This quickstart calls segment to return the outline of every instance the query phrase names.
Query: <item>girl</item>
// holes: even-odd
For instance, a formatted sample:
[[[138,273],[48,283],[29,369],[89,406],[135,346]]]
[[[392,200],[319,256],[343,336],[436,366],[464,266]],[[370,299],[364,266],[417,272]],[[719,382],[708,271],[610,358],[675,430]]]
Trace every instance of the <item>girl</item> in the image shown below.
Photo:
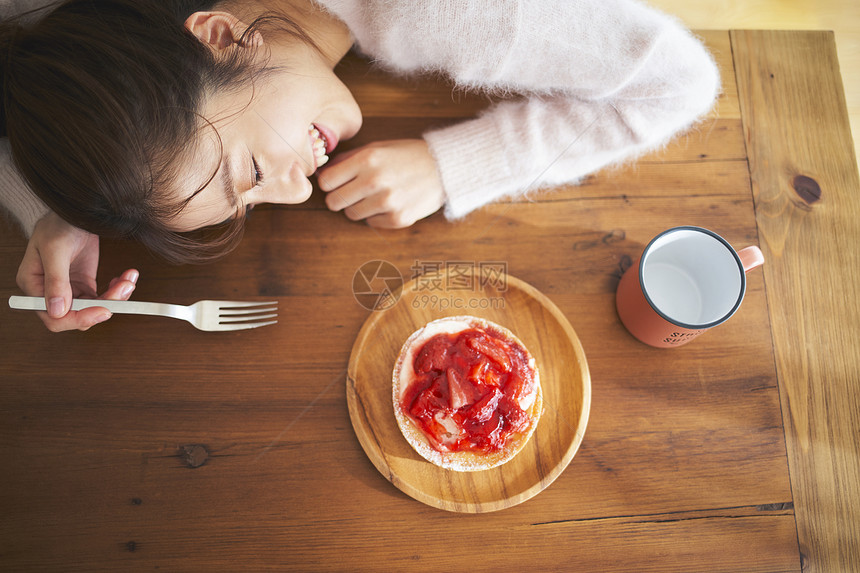
[[[18,274],[18,285],[29,294],[46,296],[49,312],[42,318],[51,330],[84,329],[111,316],[104,308],[68,313],[72,296],[95,296],[99,234],[135,238],[173,262],[209,261],[232,248],[240,236],[246,210],[263,203],[298,203],[310,196],[314,174],[330,209],[378,227],[405,227],[443,207],[447,218],[456,219],[497,198],[577,180],[605,166],[630,159],[662,145],[710,109],[720,88],[717,67],[703,46],[677,22],[633,0],[500,0],[491,3],[462,0],[281,0],[267,4],[249,0],[73,0],[31,16],[34,25],[5,20],[0,35],[3,88],[2,132],[9,137],[0,150],[0,200],[18,219],[31,240]],[[394,73],[444,73],[462,88],[522,96],[498,103],[476,119],[425,133],[423,139],[377,142],[328,161],[338,143],[354,135],[361,126],[360,110],[332,69],[353,45]],[[129,298],[138,274],[131,269],[113,281],[104,298]]]

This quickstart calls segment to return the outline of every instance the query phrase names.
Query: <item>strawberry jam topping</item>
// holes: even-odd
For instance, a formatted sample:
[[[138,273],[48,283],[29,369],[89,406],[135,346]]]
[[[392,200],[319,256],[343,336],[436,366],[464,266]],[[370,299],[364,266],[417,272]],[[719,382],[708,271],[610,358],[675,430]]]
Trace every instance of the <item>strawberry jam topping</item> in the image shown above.
[[[415,355],[413,364],[414,378],[401,396],[401,407],[423,431],[435,449],[447,452],[470,451],[489,453],[504,448],[511,434],[527,430],[530,418],[520,404],[531,407],[530,395],[534,392],[535,372],[524,350],[500,333],[472,328],[453,334],[438,334],[427,340]]]

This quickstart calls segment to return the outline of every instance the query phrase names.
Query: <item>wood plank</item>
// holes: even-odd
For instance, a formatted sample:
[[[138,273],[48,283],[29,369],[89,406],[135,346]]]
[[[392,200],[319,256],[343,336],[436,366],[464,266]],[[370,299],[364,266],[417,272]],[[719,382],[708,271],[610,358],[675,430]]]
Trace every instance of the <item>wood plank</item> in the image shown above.
[[[479,538],[482,565],[519,570],[552,571],[573,570],[611,572],[646,571],[714,571],[777,572],[799,571],[799,564],[787,558],[794,521],[790,511],[755,506],[707,512],[673,513],[638,516],[614,516],[597,520],[535,521],[521,512],[470,516],[468,522],[473,534],[462,538],[452,535],[451,522],[436,510],[416,511],[414,501],[394,499],[382,504],[377,513],[358,512],[349,518],[328,519],[324,508],[350,501],[346,493],[315,500],[318,508],[305,515],[307,524],[295,519],[295,509],[278,494],[296,485],[272,473],[266,486],[232,492],[231,505],[247,507],[246,512],[224,516],[213,503],[214,478],[193,480],[176,477],[161,491],[152,486],[137,492],[141,497],[102,497],[104,521],[93,520],[85,508],[78,521],[45,525],[53,533],[75,529],[78,535],[40,544],[40,530],[34,527],[21,530],[21,545],[7,562],[17,570],[61,571],[92,570],[95,561],[107,570],[156,569],[171,571],[235,571],[237,562],[246,570],[343,571],[346,560],[350,571],[438,571],[462,567],[464,550],[475,547]],[[342,480],[339,475],[334,482],[353,494],[368,490],[358,479]],[[163,508],[171,508],[170,529],[148,526]],[[413,505],[397,519],[384,520],[379,517],[407,503]],[[356,535],[354,531],[371,531],[382,542]],[[81,492],[94,497],[100,484],[95,482],[91,490]],[[240,525],[253,515],[253,530]],[[235,459],[231,465],[236,468],[244,461]],[[512,550],[511,543],[529,550]]]
[[[860,156],[860,91],[860,13],[856,0],[817,0],[813,2],[787,2],[783,0],[703,0],[696,2],[685,0],[652,0],[649,4],[679,18],[688,26],[695,28],[797,30],[833,30],[855,146],[855,155]]]
[[[721,116],[635,165],[608,170],[576,186],[489,206],[454,224],[436,215],[406,230],[381,232],[326,211],[319,193],[306,205],[255,210],[241,248],[224,260],[204,267],[169,267],[126,243],[104,241],[101,278],[133,265],[143,272],[135,298],[191,302],[203,293],[212,298],[278,297],[282,314],[279,326],[223,336],[197,332],[187,324],[150,317],[118,317],[85,333],[49,334],[31,314],[0,308],[0,405],[0,456],[9,463],[0,474],[0,560],[10,570],[74,570],[150,568],[178,571],[253,569],[340,570],[441,570],[468,565],[511,570],[660,571],[798,571],[800,566],[763,272],[750,272],[744,306],[731,320],[688,346],[668,352],[644,346],[628,335],[614,313],[614,292],[620,274],[656,232],[684,222],[713,228],[738,247],[759,242],[741,122]],[[583,446],[567,470],[545,491],[522,505],[489,515],[461,516],[431,509],[398,492],[369,462],[350,427],[344,386],[349,349],[368,313],[352,298],[351,277],[363,262],[381,258],[393,262],[407,279],[422,262],[498,261],[549,296],[567,316],[583,342],[594,382],[592,412]],[[449,87],[381,86],[399,105],[376,109],[360,139],[418,134],[428,123],[476,114],[486,100],[454,105]],[[15,292],[13,275],[25,242],[0,224],[0,290],[3,295]],[[723,70],[732,68],[727,32],[708,34]],[[356,67],[354,82],[374,72]],[[482,548],[465,542],[481,532]],[[530,550],[511,550],[514,542]]]
[[[718,117],[722,119],[740,119],[737,85],[734,72],[734,65],[730,38],[728,32],[724,30],[698,30],[693,32],[700,37],[713,56],[720,71],[722,83],[722,89],[715,109],[711,112],[710,117]]]
[[[752,277],[745,306],[729,323],[707,334],[708,342],[667,353],[641,345],[627,335],[614,316],[613,295],[623,258],[634,256],[652,234],[684,214],[737,242],[755,240],[755,224],[746,175],[725,186],[713,177],[693,177],[685,188],[671,169],[648,166],[594,179],[582,200],[495,205],[456,225],[437,218],[384,236],[323,210],[271,210],[258,212],[241,251],[214,266],[174,268],[155,263],[145,268],[138,295],[186,297],[202,289],[216,296],[263,291],[281,296],[285,327],[219,338],[155,317],[119,317],[87,333],[65,336],[61,345],[27,313],[0,312],[6,325],[0,345],[16,358],[0,394],[11,415],[0,428],[0,453],[17,463],[4,477],[0,508],[17,527],[3,536],[8,565],[51,570],[78,564],[169,566],[173,570],[223,567],[225,562],[289,563],[298,568],[337,569],[337,554],[362,555],[360,567],[399,567],[405,557],[368,541],[395,536],[388,524],[419,525],[434,538],[415,553],[417,570],[432,570],[475,557],[468,547],[449,543],[454,532],[479,528],[493,539],[503,539],[515,529],[542,557],[493,549],[514,569],[575,567],[587,570],[701,570],[704,562],[724,571],[790,571],[799,569],[764,296],[759,274]],[[351,299],[350,278],[364,257],[391,258],[406,275],[416,260],[500,259],[552,297],[580,333],[596,381],[593,411],[583,448],[565,473],[550,488],[521,507],[466,523],[432,512],[398,492],[370,465],[357,443],[347,419],[342,380],[350,346],[367,313]],[[181,447],[202,443],[210,454],[206,464],[193,470],[183,465]],[[104,263],[114,267],[130,255],[126,245],[107,244]],[[50,353],[55,376],[44,378],[39,367]],[[641,186],[640,196],[624,199],[618,188]],[[191,555],[175,546],[177,537],[199,548]],[[80,520],[98,498],[98,519]],[[725,543],[742,545],[744,551],[724,552]],[[759,333],[748,345],[737,333]],[[708,367],[732,361],[744,368]],[[560,555],[550,549],[560,543],[569,550]],[[496,239],[516,232],[517,243]],[[181,335],[182,347],[163,345]]]
[[[614,176],[602,176],[581,187],[556,190],[537,196],[535,201],[494,204],[454,224],[438,214],[406,230],[378,231],[326,210],[321,204],[301,208],[260,208],[253,213],[243,243],[226,261],[206,267],[169,267],[149,258],[141,248],[106,241],[103,250],[103,276],[134,263],[140,268],[141,278],[135,297],[143,301],[160,295],[176,302],[192,302],[190,292],[209,292],[211,297],[311,295],[336,298],[346,296],[352,305],[351,280],[358,268],[367,261],[382,259],[394,263],[406,277],[416,261],[505,261],[509,272],[549,293],[570,289],[593,292],[615,292],[608,275],[635,258],[648,241],[663,229],[680,224],[696,224],[712,229],[740,248],[757,242],[748,174],[734,163],[716,162],[717,167],[641,165]],[[291,309],[285,319],[292,322],[301,319],[301,309]],[[517,243],[498,239],[516,232]],[[533,253],[543,253],[537,265]]]
[[[439,118],[452,117],[464,118],[473,116],[490,105],[494,99],[480,93],[455,88],[451,82],[442,81],[437,77],[418,75],[408,78],[393,75],[379,66],[373,64],[366,58],[352,51],[335,67],[335,72],[349,88],[358,103],[364,118],[383,117],[387,118],[410,117],[426,118],[431,117]]]
[[[805,571],[848,571],[860,564],[860,475],[860,353],[857,345],[860,335],[860,188],[832,32],[796,33],[736,30],[731,36],[748,147],[757,221],[766,261],[764,266],[798,527]]]

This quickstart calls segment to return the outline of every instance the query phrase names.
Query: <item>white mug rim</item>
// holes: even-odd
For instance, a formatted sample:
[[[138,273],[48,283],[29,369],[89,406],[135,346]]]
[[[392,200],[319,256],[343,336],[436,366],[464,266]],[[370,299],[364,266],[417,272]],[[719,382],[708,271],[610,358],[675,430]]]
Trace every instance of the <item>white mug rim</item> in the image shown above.
[[[662,318],[670,323],[679,327],[691,330],[704,330],[718,325],[729,319],[738,309],[745,295],[746,285],[746,273],[741,260],[737,252],[728,241],[716,233],[703,227],[685,225],[671,228],[660,233],[653,238],[644,249],[639,261],[638,272],[641,290],[650,307]],[[665,236],[681,231],[692,231],[704,233],[714,238],[724,245],[734,258],[740,272],[740,285],[738,297],[734,304],[724,315],[717,319],[704,324],[690,324],[671,318],[659,309],[648,294],[644,279],[644,263],[646,256],[657,241]]]

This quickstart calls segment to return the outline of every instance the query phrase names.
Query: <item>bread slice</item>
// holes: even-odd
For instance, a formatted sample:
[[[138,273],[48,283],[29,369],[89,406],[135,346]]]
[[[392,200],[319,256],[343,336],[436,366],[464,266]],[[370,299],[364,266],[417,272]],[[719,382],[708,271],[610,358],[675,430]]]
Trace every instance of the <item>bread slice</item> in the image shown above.
[[[543,409],[539,372],[534,359],[520,340],[506,328],[481,318],[465,315],[434,320],[412,334],[403,345],[393,371],[392,397],[395,415],[399,428],[410,445],[424,458],[441,467],[456,471],[479,471],[496,467],[512,459],[526,444],[535,430]],[[439,441],[427,433],[409,412],[409,404],[403,404],[411,385],[421,376],[415,371],[416,357],[427,342],[439,334],[456,335],[474,329],[503,342],[507,346],[515,368],[524,381],[521,394],[508,403],[517,403],[526,416],[525,422],[520,418],[517,429],[508,431],[502,444],[489,448],[476,448],[468,443],[468,433],[462,425],[458,425],[454,412],[467,412],[472,404],[458,392],[450,390],[446,408],[432,418],[448,431],[445,436],[455,436],[449,441]],[[471,398],[475,397],[475,384],[470,384]],[[446,377],[450,374],[438,374]],[[501,415],[493,419],[502,419]],[[462,447],[465,440],[466,448]]]

